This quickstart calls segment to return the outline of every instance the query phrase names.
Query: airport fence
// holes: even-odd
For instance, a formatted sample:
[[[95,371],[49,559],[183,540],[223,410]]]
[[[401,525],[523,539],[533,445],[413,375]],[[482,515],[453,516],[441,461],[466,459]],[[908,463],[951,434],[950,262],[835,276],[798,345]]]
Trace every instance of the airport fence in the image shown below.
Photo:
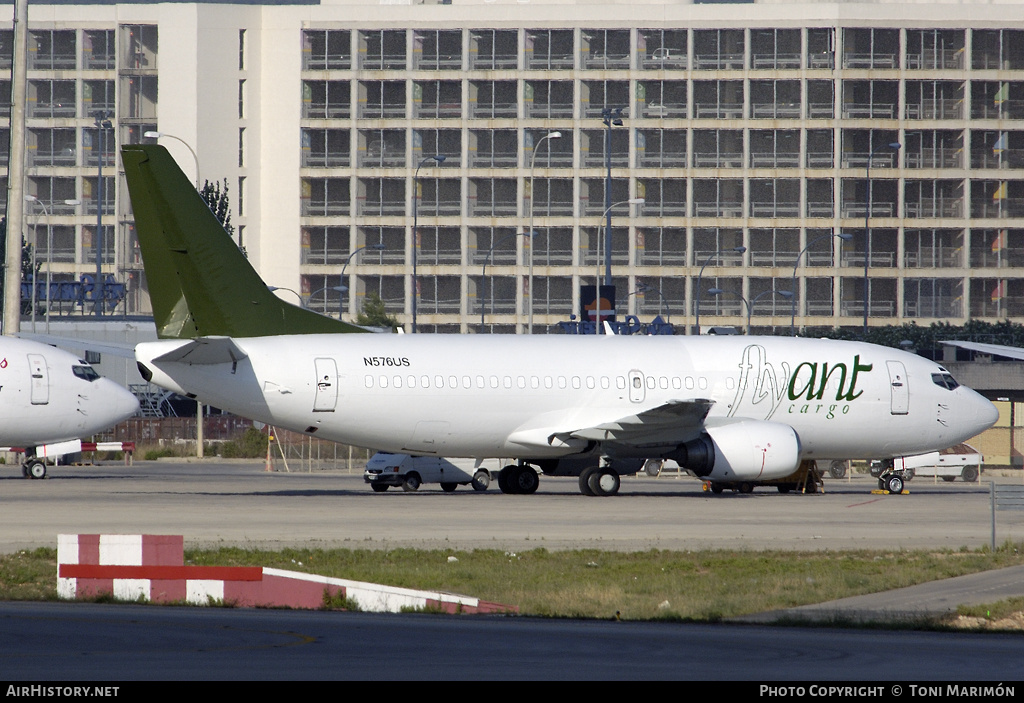
[[[282,430],[273,434],[269,463],[272,471],[346,471],[352,473],[361,473],[373,451],[316,438],[300,433]],[[166,451],[173,456],[196,456],[196,419],[192,417],[138,417],[131,418],[96,436],[94,441],[133,442],[137,445],[136,459],[144,459],[146,452],[153,449]],[[203,428],[204,456],[211,457],[219,455],[224,444],[228,442],[239,442],[250,428],[257,426],[252,420],[225,414],[205,417]],[[267,426],[261,426],[261,432],[268,434]],[[265,456],[251,458],[267,460]]]

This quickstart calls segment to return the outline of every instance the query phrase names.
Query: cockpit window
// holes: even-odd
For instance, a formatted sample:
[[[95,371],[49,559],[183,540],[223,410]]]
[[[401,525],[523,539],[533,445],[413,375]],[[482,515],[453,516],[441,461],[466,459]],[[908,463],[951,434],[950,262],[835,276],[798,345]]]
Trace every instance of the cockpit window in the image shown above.
[[[959,387],[959,383],[955,380],[951,374],[947,373],[937,373],[932,375],[932,382],[936,385],[949,390],[953,390]]]
[[[94,381],[100,377],[98,373],[91,366],[85,365],[73,365],[72,369],[75,376],[90,382]]]

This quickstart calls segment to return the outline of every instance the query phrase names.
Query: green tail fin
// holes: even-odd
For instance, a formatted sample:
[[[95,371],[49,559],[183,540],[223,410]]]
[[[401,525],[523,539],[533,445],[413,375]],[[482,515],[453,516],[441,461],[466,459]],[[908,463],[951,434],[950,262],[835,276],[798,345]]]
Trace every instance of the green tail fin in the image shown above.
[[[159,338],[189,339],[201,336],[249,337],[296,334],[366,332],[361,328],[282,301],[269,290],[165,148],[157,145],[124,145],[122,157]]]

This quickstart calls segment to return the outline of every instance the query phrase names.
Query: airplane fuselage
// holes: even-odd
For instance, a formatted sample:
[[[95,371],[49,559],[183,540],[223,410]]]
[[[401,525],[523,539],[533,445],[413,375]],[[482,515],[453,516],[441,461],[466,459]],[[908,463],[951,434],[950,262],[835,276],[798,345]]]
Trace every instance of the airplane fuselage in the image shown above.
[[[41,343],[9,337],[0,337],[0,445],[28,448],[90,436],[134,414],[138,409],[138,401],[124,388],[100,375],[88,364],[70,353]]]
[[[578,453],[585,442],[559,439],[555,435],[604,424],[675,401],[702,399],[714,401],[703,425],[711,428],[750,419],[792,427],[798,437],[801,458],[878,458],[916,454],[961,443],[991,425],[996,417],[993,405],[969,389],[955,386],[948,372],[930,360],[898,350],[854,342],[774,337],[456,336],[437,335],[300,335],[233,339],[245,357],[226,363],[163,361],[156,358],[189,342],[176,340],[143,344],[137,350],[138,361],[152,372],[153,382],[247,417],[337,441],[394,452],[461,457],[507,457],[540,459]]]

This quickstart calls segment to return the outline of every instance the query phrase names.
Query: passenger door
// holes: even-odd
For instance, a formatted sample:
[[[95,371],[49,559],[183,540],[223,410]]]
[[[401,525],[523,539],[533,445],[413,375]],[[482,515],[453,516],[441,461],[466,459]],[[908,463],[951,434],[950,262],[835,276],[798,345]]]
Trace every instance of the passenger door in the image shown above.
[[[48,404],[49,387],[46,361],[43,355],[37,354],[28,354],[28,359],[31,378],[30,394],[31,404],[36,405],[41,405]]]
[[[887,361],[887,365],[890,379],[891,397],[891,414],[896,415],[906,415],[909,411],[909,390],[904,363],[897,361]]]
[[[336,362],[330,358],[315,358],[316,388],[313,407],[313,412],[335,412],[338,396],[338,376]]]

